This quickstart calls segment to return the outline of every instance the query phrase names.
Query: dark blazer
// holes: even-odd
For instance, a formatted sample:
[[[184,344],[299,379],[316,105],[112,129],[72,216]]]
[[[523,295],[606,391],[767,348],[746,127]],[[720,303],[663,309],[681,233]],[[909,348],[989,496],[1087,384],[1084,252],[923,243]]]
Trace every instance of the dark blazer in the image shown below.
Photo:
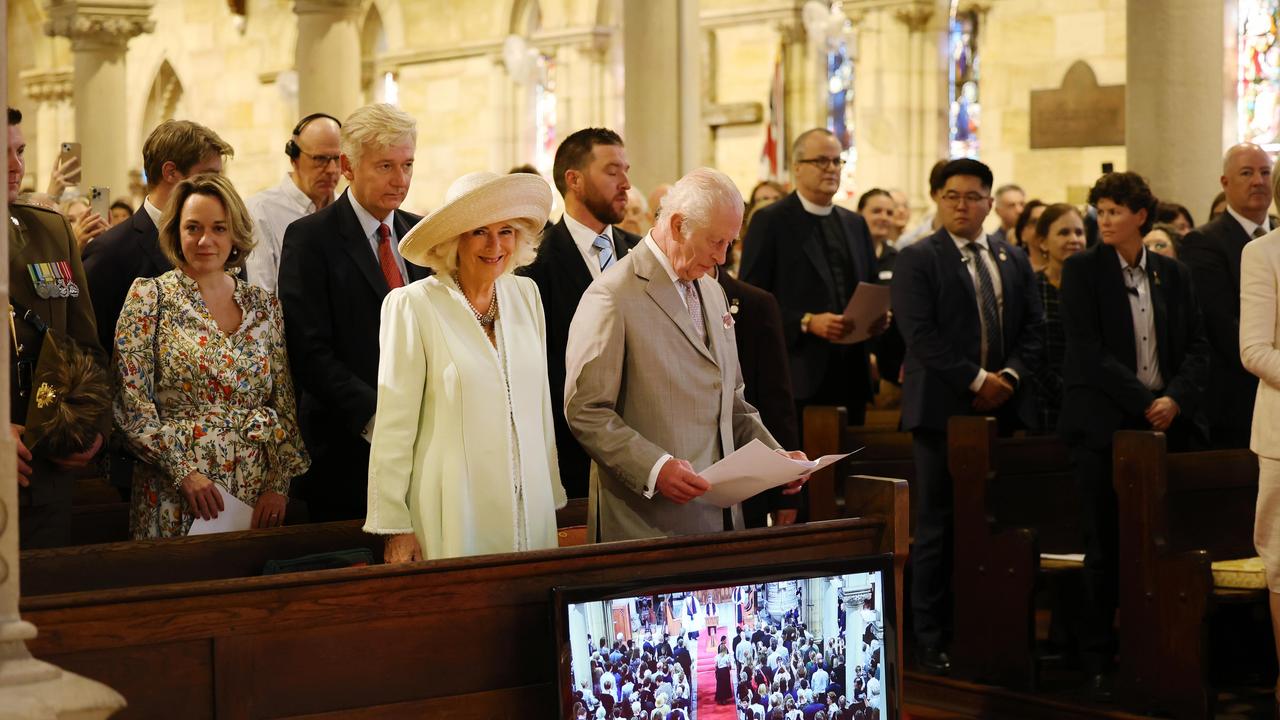
[[[299,422],[312,463],[298,493],[309,503],[313,519],[361,518],[365,516],[369,445],[360,435],[376,410],[376,390],[379,355],[380,311],[388,286],[353,209],[348,191],[327,207],[289,224],[283,240],[277,292],[283,309],[289,355],[299,399]],[[393,218],[397,238],[403,238],[420,217],[398,209]],[[407,283],[423,279],[431,272],[406,261]]]
[[[787,356],[780,311],[771,294],[732,277],[721,269],[717,279],[727,295],[730,311],[735,323],[735,338],[747,402],[757,409],[765,426],[783,448],[796,448],[798,444],[796,411],[790,384]],[[800,494],[784,495],[778,488],[743,501],[743,514],[747,527],[764,527],[764,515],[771,510],[800,507]]]
[[[1061,313],[1066,342],[1062,373],[1065,393],[1059,423],[1059,432],[1067,442],[1101,448],[1109,446],[1116,430],[1150,428],[1143,415],[1156,396],[1137,379],[1135,338],[1128,296],[1116,249],[1101,243],[1069,258],[1064,265],[1061,286]],[[1191,430],[1209,367],[1209,348],[1193,289],[1190,271],[1180,262],[1147,251],[1147,267],[1157,335],[1157,351],[1166,394],[1180,405],[1181,413],[1176,423]]]
[[[572,433],[564,417],[565,354],[570,324],[580,300],[593,278],[563,219],[545,229],[534,262],[517,272],[534,280],[539,289],[546,319],[547,362],[561,481],[569,497],[587,497],[590,460]],[[618,261],[640,242],[640,237],[613,225],[613,235]]]
[[[802,402],[814,395],[823,384],[834,345],[813,335],[800,332],[800,319],[806,313],[843,313],[848,297],[837,307],[832,305],[833,281],[824,250],[815,239],[817,221],[804,208],[797,194],[793,192],[784,198],[757,211],[753,216],[744,240],[740,277],[744,281],[772,293],[780,306],[784,336],[787,343],[793,390],[796,399]],[[837,205],[833,210],[842,221],[855,275],[848,280],[851,292],[859,282],[875,283],[878,274],[874,248],[863,217]],[[866,343],[851,346],[852,365],[837,371],[853,373],[858,379],[863,398],[870,396]]]
[[[135,279],[156,277],[172,269],[173,265],[160,250],[158,242],[158,230],[143,205],[128,220],[112,227],[84,247],[82,258],[87,280],[92,290],[92,299],[100,343],[108,356],[113,353],[116,324],[128,291]]]
[[[905,343],[902,425],[904,430],[925,429],[945,431],[948,417],[973,414],[971,385],[981,366],[981,322],[974,283],[965,259],[948,232],[944,229],[899,251],[891,284],[892,309]],[[1006,365],[1021,378],[1014,395],[997,414],[1003,418],[1033,428],[1036,416],[1030,385],[1041,358],[1043,314],[1032,271],[1026,256],[1007,243],[987,237],[1000,272],[1003,303],[1002,323]]]
[[[1211,367],[1203,405],[1210,428],[1210,440],[1215,447],[1245,448],[1249,446],[1252,416],[1258,380],[1241,366],[1239,339],[1241,256],[1244,245],[1251,240],[1239,223],[1228,213],[1224,214],[1187,234],[1179,247],[1179,258],[1189,267],[1204,320],[1205,331],[1211,348]]]

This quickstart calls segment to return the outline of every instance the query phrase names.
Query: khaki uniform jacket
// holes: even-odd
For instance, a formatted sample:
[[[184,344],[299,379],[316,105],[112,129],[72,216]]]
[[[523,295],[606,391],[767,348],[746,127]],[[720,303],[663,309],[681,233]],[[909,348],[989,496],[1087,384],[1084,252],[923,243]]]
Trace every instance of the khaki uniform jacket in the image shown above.
[[[34,312],[50,326],[64,332],[83,346],[106,360],[98,339],[93,309],[77,243],[69,225],[60,213],[37,206],[18,204],[10,206],[9,247],[9,276],[10,298],[14,303]],[[37,456],[30,490],[30,503],[36,505],[52,502],[63,493],[70,480],[53,471],[53,467]],[[47,298],[39,296],[30,268],[33,264],[66,262],[71,271],[70,283],[64,282],[68,294]],[[17,364],[13,359],[13,346],[10,342],[10,417],[12,423],[24,424],[28,401],[17,394]],[[23,347],[25,356],[35,360],[42,340],[33,326],[18,317],[14,325],[18,344]]]

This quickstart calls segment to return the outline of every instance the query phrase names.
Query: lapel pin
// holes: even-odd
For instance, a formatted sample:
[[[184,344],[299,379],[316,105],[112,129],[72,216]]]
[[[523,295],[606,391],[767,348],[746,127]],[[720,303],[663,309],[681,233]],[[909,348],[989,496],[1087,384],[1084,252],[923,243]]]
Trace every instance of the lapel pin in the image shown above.
[[[735,315],[739,312],[739,299],[735,298],[731,301],[731,304],[729,312]]]
[[[998,256],[1000,261],[1007,261],[1007,255],[1003,250],[999,252]]]

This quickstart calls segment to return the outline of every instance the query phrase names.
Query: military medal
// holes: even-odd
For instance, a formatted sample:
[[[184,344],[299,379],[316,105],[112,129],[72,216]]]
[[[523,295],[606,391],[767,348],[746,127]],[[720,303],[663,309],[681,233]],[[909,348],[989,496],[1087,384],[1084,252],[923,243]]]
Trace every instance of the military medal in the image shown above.
[[[80,293],[78,286],[74,279],[69,261],[59,261],[54,264],[60,279],[60,288],[62,297],[78,297]]]
[[[48,299],[54,296],[56,292],[56,287],[48,278],[44,270],[44,263],[33,263],[28,265],[28,271],[31,277],[34,289],[38,297],[42,299]]]

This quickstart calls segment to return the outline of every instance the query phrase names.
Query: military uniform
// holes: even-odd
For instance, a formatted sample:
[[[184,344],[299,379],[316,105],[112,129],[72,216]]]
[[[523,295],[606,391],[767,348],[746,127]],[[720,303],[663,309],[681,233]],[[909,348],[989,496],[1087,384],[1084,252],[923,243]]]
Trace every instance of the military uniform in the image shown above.
[[[9,273],[10,299],[19,316],[14,319],[13,328],[22,358],[29,362],[25,367],[16,360],[10,362],[10,417],[12,423],[24,425],[27,419],[28,398],[19,394],[19,373],[31,371],[38,356],[42,338],[36,326],[22,318],[23,310],[30,310],[49,326],[62,331],[105,362],[105,356],[98,340],[94,314],[76,240],[65,218],[57,212],[33,205],[10,204]],[[33,471],[29,488],[19,488],[20,521],[20,542],[23,549],[70,544],[70,517],[75,475],[57,467],[47,458],[36,455],[30,463]],[[9,350],[11,357],[15,350],[12,341]]]

